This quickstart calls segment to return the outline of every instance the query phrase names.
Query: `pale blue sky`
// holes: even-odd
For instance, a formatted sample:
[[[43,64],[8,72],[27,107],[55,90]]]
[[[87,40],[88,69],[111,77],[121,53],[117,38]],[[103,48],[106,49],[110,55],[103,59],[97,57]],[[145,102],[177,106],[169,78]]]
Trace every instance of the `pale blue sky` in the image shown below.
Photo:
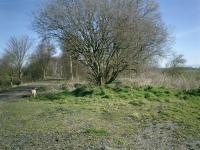
[[[31,37],[36,43],[37,41],[37,34],[32,31],[32,27],[31,24],[33,16],[33,12],[37,10],[37,8],[41,6],[41,4],[42,0],[0,0],[0,55],[2,55],[2,52],[6,46],[7,41],[9,40],[10,36],[18,36],[27,35]]]
[[[172,49],[178,53],[179,54],[183,54],[187,60],[187,65],[192,66],[200,66],[200,0],[156,0],[158,1],[160,5],[160,9],[163,21],[167,24],[168,27],[175,39],[175,41],[173,45],[172,44]]]
[[[169,30],[175,38],[174,37],[175,41],[172,46],[172,49],[178,53],[183,54],[187,60],[187,65],[192,66],[200,66],[200,0],[157,0],[160,5],[160,9],[162,16],[163,20],[169,28]],[[37,40],[37,34],[33,32],[31,28],[32,14],[33,11],[37,10],[43,0],[0,0],[0,56],[5,47],[9,37],[13,35],[17,36],[24,35],[28,35],[34,39],[36,44]]]

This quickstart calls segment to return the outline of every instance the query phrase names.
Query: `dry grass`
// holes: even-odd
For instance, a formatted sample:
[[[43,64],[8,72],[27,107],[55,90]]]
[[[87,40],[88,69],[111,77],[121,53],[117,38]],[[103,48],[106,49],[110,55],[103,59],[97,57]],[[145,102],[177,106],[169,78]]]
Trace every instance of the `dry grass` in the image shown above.
[[[139,75],[126,78],[123,77],[119,79],[126,82],[126,84],[133,84],[137,86],[164,86],[169,88],[173,88],[182,90],[186,90],[195,89],[199,87],[200,87],[200,71],[196,70],[197,71],[183,71],[180,75],[172,77],[166,73],[164,73],[160,70],[149,70],[146,72],[142,73]]]

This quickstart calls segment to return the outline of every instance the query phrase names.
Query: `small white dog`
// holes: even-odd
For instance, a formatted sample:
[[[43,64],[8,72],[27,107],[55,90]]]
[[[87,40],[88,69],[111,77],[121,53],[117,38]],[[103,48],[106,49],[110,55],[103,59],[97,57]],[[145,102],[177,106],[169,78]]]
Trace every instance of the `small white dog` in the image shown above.
[[[31,97],[32,95],[35,99],[37,93],[36,90],[36,88],[35,88],[31,90]]]

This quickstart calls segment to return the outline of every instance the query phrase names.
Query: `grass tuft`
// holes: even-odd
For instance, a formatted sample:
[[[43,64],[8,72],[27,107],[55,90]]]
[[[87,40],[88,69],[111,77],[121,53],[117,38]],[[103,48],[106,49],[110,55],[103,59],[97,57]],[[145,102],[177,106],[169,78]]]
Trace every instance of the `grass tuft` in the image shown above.
[[[87,128],[89,129],[86,129],[85,133],[93,136],[108,136],[109,134],[106,130],[102,129],[91,128]]]

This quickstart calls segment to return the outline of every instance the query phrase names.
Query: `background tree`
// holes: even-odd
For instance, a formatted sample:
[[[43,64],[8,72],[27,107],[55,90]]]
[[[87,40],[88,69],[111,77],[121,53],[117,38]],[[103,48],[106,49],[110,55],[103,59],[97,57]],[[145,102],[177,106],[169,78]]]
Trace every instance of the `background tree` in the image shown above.
[[[24,75],[26,78],[26,80],[31,81],[36,81],[42,79],[43,79],[43,71],[39,61],[38,62],[37,56],[36,58],[34,54],[33,53],[29,59],[29,62],[25,69],[24,74]]]
[[[14,79],[15,73],[15,68],[14,68],[12,60],[10,55],[6,54],[4,54],[0,61],[0,84],[2,84],[2,86],[6,86],[10,85],[12,88]]]
[[[48,66],[52,56],[53,55],[55,51],[55,46],[54,48],[53,44],[51,44],[49,40],[45,39],[43,39],[39,45],[38,45],[36,49],[35,54],[33,54],[32,59],[34,63],[39,64],[39,68],[40,66],[43,74],[43,79],[46,79]]]
[[[75,60],[72,60],[66,50],[67,49],[62,49],[62,53],[60,59],[60,66],[62,71],[61,76],[66,79],[74,80],[79,81],[79,79],[85,80],[87,76],[87,68],[84,67],[86,66],[84,66],[78,61],[74,59]],[[73,74],[73,79],[72,77]]]
[[[66,75],[67,73],[71,76],[69,77],[72,81],[74,79],[74,75],[73,68],[74,68],[72,57],[70,51],[70,44],[69,46],[67,41],[61,41],[61,46],[62,54],[62,58],[61,56],[64,66],[65,64],[64,69],[65,67],[64,71]],[[66,78],[68,78],[67,76]]]
[[[28,36],[24,36],[19,38],[15,37],[11,37],[9,41],[8,42],[6,50],[7,56],[9,56],[10,59],[12,64],[16,70],[18,76],[19,84],[21,83],[22,79],[22,70],[26,62],[28,54],[29,49],[30,51],[31,45],[31,41],[29,37]]]
[[[170,74],[172,76],[176,76],[181,74],[182,66],[183,68],[186,62],[186,59],[184,59],[184,56],[180,54],[179,55],[173,54],[171,59],[168,63],[167,65],[168,71],[167,70],[168,74]]]
[[[34,23],[34,28],[40,35],[56,38],[62,42],[67,43],[68,53],[87,67],[88,72],[95,83],[99,85],[108,84],[115,80],[121,72],[128,68],[134,68],[134,66],[145,62],[155,58],[156,56],[160,56],[164,54],[168,36],[165,28],[161,20],[158,5],[152,0],[75,0],[71,1],[67,0],[53,0],[40,10],[38,14],[36,15]]]

